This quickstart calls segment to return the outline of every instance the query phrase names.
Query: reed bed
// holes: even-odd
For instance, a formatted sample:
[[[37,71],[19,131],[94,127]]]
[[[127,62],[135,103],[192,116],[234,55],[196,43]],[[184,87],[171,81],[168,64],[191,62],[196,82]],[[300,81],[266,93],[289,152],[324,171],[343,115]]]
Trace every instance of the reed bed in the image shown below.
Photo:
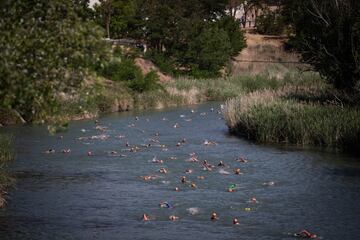
[[[337,104],[320,102],[311,102],[301,101],[290,96],[313,94],[314,89],[305,87],[301,89],[292,87],[286,87],[278,90],[257,91],[228,100],[225,105],[224,114],[225,119],[230,131],[237,134],[261,143],[282,143],[302,145],[314,145],[337,148],[354,148],[359,147],[360,139],[360,109],[357,107],[345,107]]]

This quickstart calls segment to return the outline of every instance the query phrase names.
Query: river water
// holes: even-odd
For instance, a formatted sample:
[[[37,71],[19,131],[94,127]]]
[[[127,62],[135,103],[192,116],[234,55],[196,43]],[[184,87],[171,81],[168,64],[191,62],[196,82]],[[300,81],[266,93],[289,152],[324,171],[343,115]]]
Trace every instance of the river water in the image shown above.
[[[10,191],[7,209],[0,210],[0,239],[167,239],[294,239],[293,233],[306,229],[320,236],[320,239],[360,239],[360,162],[358,157],[322,151],[259,145],[228,135],[224,121],[217,112],[219,105],[215,103],[200,106],[148,112],[112,114],[101,118],[97,126],[93,120],[72,122],[67,132],[50,136],[44,126],[28,126],[2,129],[15,137],[16,160],[11,168],[17,177],[16,188]],[[202,164],[204,160],[215,166],[211,171],[205,171]],[[197,154],[198,162],[187,162],[193,152]],[[217,212],[219,221],[210,221],[211,212]],[[145,181],[140,177],[154,174],[156,179]],[[166,200],[172,208],[162,208],[158,205]],[[209,147],[203,144],[206,139],[218,143]],[[141,221],[143,213],[150,215],[151,221]],[[236,192],[226,191],[231,184],[236,184]],[[179,221],[169,221],[169,215],[178,215]],[[247,158],[247,163],[235,161],[240,156]],[[130,153],[129,148],[136,145],[141,149]],[[163,164],[151,162],[155,158],[164,160]],[[185,175],[189,182],[184,184],[179,180]],[[233,218],[238,218],[240,225],[232,225]],[[225,167],[217,167],[220,160],[226,163]],[[43,153],[50,148],[56,151],[51,154]],[[187,141],[180,146],[176,146],[184,137]],[[169,173],[163,174],[158,171],[164,167]],[[234,174],[235,168],[240,168],[242,174]],[[61,149],[71,149],[71,153],[62,153]],[[197,188],[190,188],[190,182],[196,183]],[[248,201],[253,197],[257,198],[257,203]],[[192,173],[184,173],[188,169],[193,169]],[[181,190],[174,191],[175,186]]]

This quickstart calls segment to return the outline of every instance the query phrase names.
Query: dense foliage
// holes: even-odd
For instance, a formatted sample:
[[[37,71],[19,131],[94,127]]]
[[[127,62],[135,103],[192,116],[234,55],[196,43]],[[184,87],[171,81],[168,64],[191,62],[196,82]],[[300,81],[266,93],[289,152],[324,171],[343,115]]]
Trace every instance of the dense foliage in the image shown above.
[[[32,120],[33,116],[41,117],[44,113],[55,109],[56,103],[56,94],[62,92],[70,92],[77,88],[82,82],[87,68],[96,67],[107,54],[106,47],[101,39],[102,32],[90,22],[84,22],[75,14],[74,6],[71,2],[64,0],[49,1],[43,0],[26,1],[12,0],[1,6],[0,33],[0,47],[1,51],[0,66],[0,108],[16,110],[25,120]]]
[[[267,9],[265,9],[262,15],[260,15],[257,19],[256,25],[257,27],[257,32],[261,34],[272,35],[280,35],[284,32],[285,28],[285,23],[282,15],[278,12],[271,11]]]
[[[233,56],[239,53],[245,46],[245,42],[243,34],[240,28],[240,24],[230,17],[225,14],[226,5],[228,1],[203,0],[199,1],[190,0],[178,1],[156,0],[146,1],[136,0],[128,1],[112,0],[114,1],[104,0],[95,8],[100,18],[97,22],[103,22],[103,26],[109,31],[107,36],[119,38],[130,37],[146,42],[150,51],[151,52],[146,55],[159,65],[165,67],[167,72],[190,74],[199,77],[205,77],[218,75],[219,71],[228,61]],[[170,63],[166,64],[163,60],[164,59]],[[115,28],[115,26],[122,26],[122,28]]]
[[[136,92],[140,92],[162,89],[159,83],[159,77],[155,71],[151,71],[144,75],[140,68],[135,64],[135,53],[129,49],[124,51],[121,47],[116,47],[113,52],[111,60],[107,63],[105,65],[101,73],[105,77],[110,80],[118,82],[122,82],[128,87],[132,90]]]
[[[219,71],[227,62],[231,57],[239,53],[245,46],[245,40],[239,24],[232,18],[225,15],[224,1],[182,1],[181,4],[169,1],[158,1],[152,1],[152,4],[145,5],[141,12],[147,18],[143,23],[145,31],[144,38],[150,45],[150,50],[156,52],[157,58],[151,59],[156,62],[160,55],[165,56],[162,58],[170,59],[172,63],[173,72],[190,74],[197,77],[206,77],[218,75]],[[193,8],[197,9],[194,12]]]
[[[346,0],[331,0],[327,1],[315,0],[298,1],[292,0],[285,0],[284,14],[289,22],[293,25],[295,33],[292,43],[295,47],[302,55],[303,61],[310,64],[325,77],[331,83],[338,88],[352,92],[360,80],[360,1]]]

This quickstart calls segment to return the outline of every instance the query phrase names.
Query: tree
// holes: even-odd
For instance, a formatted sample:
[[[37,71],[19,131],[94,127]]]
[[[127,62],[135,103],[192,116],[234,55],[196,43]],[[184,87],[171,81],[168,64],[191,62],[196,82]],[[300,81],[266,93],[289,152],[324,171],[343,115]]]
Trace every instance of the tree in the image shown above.
[[[289,22],[293,26],[295,35],[292,42],[297,50],[301,53],[303,61],[310,64],[325,77],[331,83],[337,88],[352,91],[360,79],[360,1],[346,0],[330,0],[326,1],[314,0],[299,1],[291,0],[285,0],[284,14]]]
[[[210,77],[218,74],[219,70],[223,67],[224,63],[228,61],[229,57],[231,54],[231,46],[229,37],[227,33],[223,29],[219,29],[218,25],[213,24],[203,27],[199,35],[198,35],[189,43],[189,48],[186,52],[187,62],[191,68],[193,75],[200,77]]]
[[[72,3],[66,0],[56,0],[52,1],[44,0],[29,1],[13,0],[6,3],[1,7],[0,30],[0,47],[1,51],[0,66],[0,108],[8,110],[15,110],[26,120],[31,121],[35,116],[40,118],[47,112],[52,110],[56,106],[57,94],[61,92],[72,93],[82,84],[86,70],[100,63],[107,55],[106,45],[101,38],[102,32],[93,24],[82,21],[74,11]]]
[[[138,7],[138,0],[100,0],[99,3],[94,6],[98,23],[106,28],[107,38],[120,38],[127,37],[130,33],[128,32],[129,26],[133,21]]]
[[[108,37],[110,40],[110,25],[113,12],[113,0],[99,0],[99,4],[95,4],[95,6],[94,7],[97,14],[98,18],[102,20],[106,30],[107,39]]]
[[[243,31],[240,28],[240,22],[231,17],[227,16],[223,16],[225,17],[221,18],[219,22],[218,21],[219,28],[225,30],[229,38],[230,43],[231,47],[231,56],[235,56],[239,54],[242,49],[246,47],[246,43]]]
[[[151,51],[155,52],[153,60],[166,59],[173,63],[175,69],[182,69],[188,73],[194,73],[195,70],[203,73],[207,71],[211,75],[217,75],[219,70],[231,57],[239,52],[245,45],[244,37],[238,23],[232,18],[227,17],[225,13],[227,1],[204,0],[200,1],[196,0],[173,1],[161,0],[149,0],[144,2],[141,6],[139,15],[143,16],[143,33],[143,37],[149,45]]]

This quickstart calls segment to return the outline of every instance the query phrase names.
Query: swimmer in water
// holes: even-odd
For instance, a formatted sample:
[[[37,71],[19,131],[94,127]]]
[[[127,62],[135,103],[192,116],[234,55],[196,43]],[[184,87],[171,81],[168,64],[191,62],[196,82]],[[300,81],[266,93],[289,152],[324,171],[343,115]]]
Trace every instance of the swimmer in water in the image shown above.
[[[160,168],[159,171],[160,173],[167,174],[167,170],[164,168]]]
[[[198,160],[196,156],[192,156],[186,161],[189,162],[198,162]]]
[[[233,221],[234,226],[235,225],[239,225],[240,224],[237,218],[234,218]]]
[[[308,238],[313,239],[317,238],[317,235],[315,234],[313,234],[306,230],[303,230],[298,233],[295,233],[294,235],[295,237],[304,238]]]
[[[217,214],[215,213],[217,212],[213,212],[211,216],[211,220],[214,221],[218,220],[219,218]]]
[[[184,176],[182,176],[181,181],[181,183],[186,183],[186,177]]]
[[[209,164],[206,159],[205,161],[204,159],[203,164],[203,165],[210,168],[214,167],[214,165]]]
[[[210,141],[206,139],[203,143],[203,145],[207,146],[216,145],[218,144],[214,141]]]
[[[157,176],[152,175],[149,175],[145,176],[141,176],[142,179],[146,181],[153,180],[157,178]]]
[[[204,159],[203,164],[204,170],[211,171],[212,171],[212,169],[213,165],[209,164],[206,159],[205,161]]]
[[[235,174],[239,175],[240,174],[241,174],[240,168],[238,168],[235,170]]]
[[[247,163],[248,162],[244,157],[240,156],[240,157],[235,160],[242,163]]]
[[[180,218],[174,215],[170,215],[172,216],[169,216],[169,220],[172,221],[176,221]]]
[[[268,182],[263,183],[264,186],[272,186],[276,183],[272,181]]]
[[[51,148],[45,151],[46,154],[50,154],[55,153],[55,150]]]
[[[179,191],[180,190],[177,186],[176,188],[175,186],[174,191]]]
[[[258,200],[254,197],[250,199],[250,202],[253,203],[258,203]]]
[[[197,185],[195,183],[191,183],[191,188],[197,188]]]
[[[155,158],[157,157],[153,157],[152,162],[155,163],[161,164],[165,161]]]
[[[150,221],[150,217],[146,214],[143,214],[142,219],[144,221]]]
[[[159,205],[161,208],[171,208],[171,205],[167,202],[160,202]]]
[[[220,167],[225,167],[225,165],[223,161],[220,161],[218,165]]]
[[[188,169],[184,172],[188,174],[189,174],[193,172],[193,170],[192,169]]]
[[[62,153],[70,153],[72,151],[69,149],[64,149],[63,148]]]
[[[93,156],[94,154],[90,151],[88,151],[87,154],[89,156]]]

